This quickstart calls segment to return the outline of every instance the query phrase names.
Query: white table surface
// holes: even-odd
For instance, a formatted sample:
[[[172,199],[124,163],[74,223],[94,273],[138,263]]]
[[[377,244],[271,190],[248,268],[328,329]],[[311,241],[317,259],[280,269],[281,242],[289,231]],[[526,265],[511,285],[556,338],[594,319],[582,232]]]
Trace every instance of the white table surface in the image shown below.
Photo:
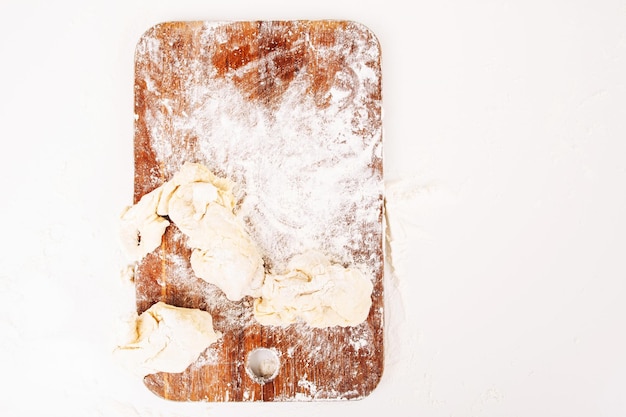
[[[0,371],[5,384],[0,393],[0,416],[123,416],[178,417],[211,415],[302,416],[384,415],[438,417],[503,416],[626,416],[626,20],[626,1],[437,1],[410,3],[387,1],[239,1],[4,1],[0,2],[0,130],[4,149],[0,153],[3,249],[0,259]],[[257,19],[355,19],[372,29],[382,44],[386,182],[394,273],[386,275],[387,307],[386,366],[381,383],[369,397],[355,402],[269,404],[173,403],[158,398],[114,365],[110,355],[120,312],[133,299],[119,277],[122,260],[117,237],[117,216],[133,195],[133,52],[138,38],[152,24],[172,20],[253,20]]]

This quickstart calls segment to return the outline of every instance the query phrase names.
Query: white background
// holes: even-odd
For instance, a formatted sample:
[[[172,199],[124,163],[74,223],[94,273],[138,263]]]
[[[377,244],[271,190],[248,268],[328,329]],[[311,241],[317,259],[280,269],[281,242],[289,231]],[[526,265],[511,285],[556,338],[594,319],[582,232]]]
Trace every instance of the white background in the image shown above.
[[[366,1],[92,1],[0,1],[0,35],[0,169],[2,254],[0,258],[0,370],[4,383],[0,395],[0,416],[19,416],[201,416],[208,415],[307,416],[383,415],[408,416],[626,416],[626,25],[626,1],[436,1],[420,2]],[[382,46],[386,176],[394,274],[387,274],[386,369],[379,387],[368,397],[357,402],[265,404],[184,404],[162,401],[116,367],[109,355],[120,313],[133,299],[119,277],[122,260],[117,237],[117,216],[133,197],[133,53],[140,35],[155,23],[172,20],[252,20],[256,19],[356,19],[376,33]]]

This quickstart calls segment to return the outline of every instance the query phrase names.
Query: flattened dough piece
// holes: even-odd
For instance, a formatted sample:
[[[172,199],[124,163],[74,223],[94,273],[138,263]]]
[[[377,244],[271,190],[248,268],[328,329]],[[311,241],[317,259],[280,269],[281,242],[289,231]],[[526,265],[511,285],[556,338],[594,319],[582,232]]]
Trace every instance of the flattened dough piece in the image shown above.
[[[143,196],[135,205],[126,208],[121,215],[120,232],[122,248],[130,262],[135,262],[140,260],[146,255],[154,250],[161,244],[162,236],[170,222],[164,218],[157,215],[156,210],[161,198],[162,188],[160,187]]]
[[[160,372],[178,373],[183,371],[196,360],[205,349],[220,338],[221,334],[213,330],[212,316],[206,311],[173,306],[162,302],[158,302],[136,318],[130,333],[128,341],[116,349],[114,353],[117,358],[123,365],[134,373],[143,376],[153,373]]]
[[[257,321],[264,325],[288,325],[299,321],[303,321],[313,327],[351,326],[358,325],[367,319],[371,305],[371,295],[373,288],[372,280],[358,268],[345,268],[338,264],[334,264],[320,252],[311,251],[293,257],[287,267],[288,273],[280,275],[266,274],[260,297],[254,300],[254,315]]]

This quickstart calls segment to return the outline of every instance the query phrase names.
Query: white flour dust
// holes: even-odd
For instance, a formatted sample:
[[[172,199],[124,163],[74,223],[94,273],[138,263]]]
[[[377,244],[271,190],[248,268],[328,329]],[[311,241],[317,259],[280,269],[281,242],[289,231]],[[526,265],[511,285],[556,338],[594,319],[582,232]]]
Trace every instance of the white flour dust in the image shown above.
[[[167,172],[175,172],[185,158],[201,162],[217,173],[235,182],[239,214],[246,219],[250,233],[270,266],[282,267],[292,255],[311,249],[320,249],[342,264],[367,263],[371,273],[380,267],[376,259],[353,259],[353,253],[374,253],[380,228],[379,207],[383,193],[382,174],[372,170],[372,159],[382,159],[382,147],[379,128],[369,128],[372,122],[364,100],[364,86],[376,83],[378,75],[362,62],[378,53],[376,43],[357,42],[359,50],[353,63],[343,72],[336,75],[336,86],[329,91],[328,107],[320,108],[307,93],[310,83],[310,76],[304,71],[296,76],[282,94],[278,106],[270,111],[258,102],[249,100],[230,78],[213,78],[208,82],[199,75],[205,70],[206,60],[173,61],[172,66],[185,65],[191,74],[175,95],[153,90],[161,106],[153,106],[145,115],[157,161],[163,164]],[[168,47],[152,39],[137,49],[144,58],[159,63]],[[146,73],[147,89],[155,89],[155,84]],[[207,25],[205,37],[212,35],[211,27]],[[346,97],[351,98],[350,106],[346,106]],[[245,66],[237,71],[247,71]]]

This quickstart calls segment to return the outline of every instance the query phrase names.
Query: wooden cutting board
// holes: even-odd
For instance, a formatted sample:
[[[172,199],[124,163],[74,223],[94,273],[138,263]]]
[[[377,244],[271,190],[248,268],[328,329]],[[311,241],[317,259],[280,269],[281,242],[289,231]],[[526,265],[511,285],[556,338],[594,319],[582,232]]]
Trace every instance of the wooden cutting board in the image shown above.
[[[273,401],[358,399],[368,395],[377,386],[383,371],[383,187],[380,47],[374,35],[362,25],[346,21],[284,21],[206,22],[166,22],[149,29],[138,42],[135,59],[135,200],[169,180],[185,161],[200,162],[236,183],[237,206],[254,240],[258,243],[268,270],[307,247],[319,248],[346,266],[357,263],[367,266],[373,282],[372,305],[367,321],[357,326],[314,329],[301,322],[284,327],[258,325],[252,314],[252,300],[228,301],[218,288],[195,277],[188,262],[190,250],[174,225],[167,229],[160,247],[141,261],[135,275],[138,314],[158,301],[209,311],[222,338],[203,353],[197,361],[181,374],[157,373],[144,378],[145,385],[159,397],[181,401]],[[260,384],[247,369],[248,355],[257,348],[269,348],[281,362],[276,378]]]

